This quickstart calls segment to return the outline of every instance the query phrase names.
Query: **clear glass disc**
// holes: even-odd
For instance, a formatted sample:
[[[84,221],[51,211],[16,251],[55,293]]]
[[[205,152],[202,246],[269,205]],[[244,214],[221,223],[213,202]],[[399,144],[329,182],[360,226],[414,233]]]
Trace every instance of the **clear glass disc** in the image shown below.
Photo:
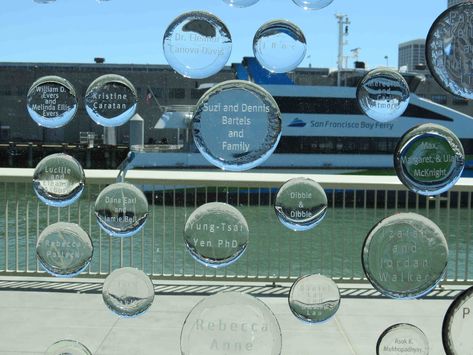
[[[90,237],[79,225],[65,222],[58,222],[45,228],[38,237],[36,247],[36,252],[38,260],[43,268],[49,273],[54,276],[61,277],[73,277],[79,274],[89,265],[93,255],[93,245]]]
[[[450,7],[437,18],[431,27],[426,40],[426,60],[431,73],[440,86],[452,94],[468,99],[473,99],[473,82],[471,74],[472,68],[472,60],[473,34],[471,30],[471,22],[473,18],[473,3],[469,1],[465,1]]]
[[[153,284],[150,278],[142,271],[135,268],[127,267],[114,270],[105,280],[102,292],[103,300],[107,307],[116,314],[122,317],[134,317],[142,314],[147,311],[154,301],[155,293]]]
[[[35,169],[33,176],[33,188],[38,198],[45,204],[56,207],[65,207],[77,201],[83,192],[85,184],[85,174],[79,162],[74,158],[66,154],[60,153],[56,153],[48,156],[41,160]]]
[[[450,306],[443,321],[442,332],[442,339],[445,352],[449,355],[464,355],[472,353],[473,345],[473,340],[472,336],[473,328],[473,286],[459,294]]]
[[[99,225],[105,232],[114,237],[129,237],[137,233],[143,228],[148,216],[148,202],[146,197],[143,192],[132,184],[124,183],[117,183],[107,186],[98,196],[95,203],[95,214]]]
[[[371,283],[379,292],[388,297],[400,299],[408,299],[419,298],[430,292],[441,280],[445,274],[448,260],[448,245],[443,233],[437,225],[425,217],[414,213],[399,213],[381,220],[369,233],[365,240],[362,251],[362,263],[366,276]]]
[[[388,122],[402,116],[408,106],[410,99],[410,90],[408,84],[401,74],[390,69],[384,68],[379,68],[368,72],[360,82],[357,88],[357,100],[360,108],[367,116],[379,122]]]
[[[293,2],[297,5],[301,7],[305,10],[318,10],[323,8],[329,5],[334,1],[332,0],[293,0]]]
[[[194,11],[183,14],[175,19],[168,27],[164,35],[163,42],[163,48],[166,59],[171,67],[180,74],[187,78],[198,79],[206,78],[218,73],[226,64],[230,56],[232,48],[232,40],[230,32],[224,23],[217,17],[209,13],[200,11]]]
[[[206,266],[217,268],[228,266],[240,258],[246,250],[249,239],[249,231],[247,223],[243,215],[234,207],[224,203],[216,202],[212,202],[201,206],[190,215],[186,223],[184,231],[184,239],[187,249],[194,259]]]
[[[380,337],[377,344],[377,355],[399,355],[408,354],[429,355],[429,343],[427,337],[419,328],[411,324],[403,323],[401,324],[397,324],[390,327],[383,332]]]
[[[281,136],[281,115],[278,105],[269,93],[257,85],[246,81],[233,80],[218,84],[204,94],[197,104],[192,121],[192,126],[195,144],[203,156],[212,164],[224,170],[235,171],[242,171],[251,169],[261,164],[268,159],[276,148]]]
[[[56,128],[64,126],[74,118],[78,108],[78,103],[75,90],[71,83],[65,79],[57,76],[45,76],[34,82],[28,92],[27,97],[27,109],[30,116],[38,125],[48,128]]]
[[[313,228],[319,224],[326,215],[328,205],[327,197],[322,187],[316,182],[307,178],[295,178],[287,182],[280,188],[276,197],[275,206],[275,211],[278,218],[283,225],[292,230],[297,231],[305,231]]]
[[[306,39],[301,29],[291,22],[284,20],[274,20],[264,24],[256,33],[253,40],[253,52],[259,63],[270,72],[281,73],[285,73],[294,70],[304,60],[306,53]]]
[[[262,301],[249,295],[236,292],[226,292],[206,297],[193,308],[185,320],[181,333],[180,345],[182,355],[213,355],[232,354],[263,355],[281,355],[282,339],[279,323],[273,313]]]
[[[333,317],[338,310],[340,305],[341,296],[338,287],[335,282],[331,279],[321,275],[308,275],[299,278],[292,286],[289,295],[289,306],[293,314],[302,321],[309,323],[319,323],[324,322]]]
[[[430,123],[417,126],[406,132],[398,143],[394,157],[394,165],[398,176],[402,183],[412,191],[427,196],[438,195],[452,188],[461,176],[465,165],[465,155],[463,147],[460,141],[453,132],[442,126]]]
[[[222,0],[230,6],[234,7],[243,8],[251,6],[257,3],[260,0]]]
[[[107,74],[96,79],[91,83],[86,92],[85,99],[85,104],[86,110],[91,119],[101,126],[110,127],[116,127],[124,124],[133,117],[136,111],[138,102],[137,91],[131,82],[123,76],[112,74]]]
[[[62,340],[53,344],[46,350],[45,355],[92,355],[92,352],[79,342],[74,340]]]

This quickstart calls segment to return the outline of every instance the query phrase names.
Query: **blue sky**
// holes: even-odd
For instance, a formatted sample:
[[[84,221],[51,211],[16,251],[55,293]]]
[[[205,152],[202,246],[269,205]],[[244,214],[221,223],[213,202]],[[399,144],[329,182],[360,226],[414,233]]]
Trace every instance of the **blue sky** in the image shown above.
[[[35,3],[31,0],[2,0],[0,19],[0,61],[67,62],[92,62],[94,57],[101,56],[106,58],[107,63],[136,63],[165,64],[162,48],[162,37],[166,28],[173,19],[186,11],[197,10],[209,11],[221,18],[230,29],[233,39],[233,50],[230,62],[240,62],[242,57],[252,55],[252,41],[254,34],[261,25],[269,20],[281,18],[294,22],[304,31],[308,44],[308,54],[313,67],[335,67],[337,56],[337,25],[334,13],[347,14],[352,22],[345,54],[350,55],[350,49],[361,47],[359,60],[365,60],[370,68],[386,64],[384,57],[389,56],[389,66],[397,66],[397,47],[400,42],[425,37],[433,21],[447,6],[447,0],[398,0],[394,1],[372,0],[334,0],[330,6],[318,11],[305,11],[290,0],[261,0],[255,5],[244,9],[232,8],[220,0],[115,0],[99,3],[95,0],[58,0],[54,3],[45,5]],[[309,62],[307,58],[300,66],[307,66]]]

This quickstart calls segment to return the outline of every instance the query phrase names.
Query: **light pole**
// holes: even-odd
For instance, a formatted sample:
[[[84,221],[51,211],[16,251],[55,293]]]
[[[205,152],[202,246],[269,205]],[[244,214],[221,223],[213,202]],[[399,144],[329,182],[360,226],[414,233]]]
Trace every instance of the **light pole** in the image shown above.
[[[348,16],[343,14],[338,13],[334,15],[338,21],[339,30],[338,47],[338,56],[337,65],[338,69],[337,78],[337,86],[341,86],[341,70],[343,69],[344,57],[344,45],[347,43],[344,39],[345,36],[348,36],[349,31],[349,27],[348,27],[351,23],[349,20]]]

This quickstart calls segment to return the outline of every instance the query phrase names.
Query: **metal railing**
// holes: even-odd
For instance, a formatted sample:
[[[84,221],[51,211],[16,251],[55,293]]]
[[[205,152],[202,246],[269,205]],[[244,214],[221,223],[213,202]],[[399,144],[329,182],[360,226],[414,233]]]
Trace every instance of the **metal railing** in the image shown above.
[[[469,179],[461,179],[451,191],[435,198],[427,198],[407,191],[397,178],[381,176],[326,175],[263,173],[254,172],[240,173],[172,171],[129,171],[126,180],[142,188],[150,201],[150,213],[144,229],[132,238],[122,239],[108,237],[96,224],[94,212],[95,198],[106,185],[115,181],[118,171],[102,170],[86,170],[86,189],[79,201],[70,207],[62,208],[48,207],[37,200],[32,190],[32,169],[0,169],[0,274],[43,274],[35,255],[36,238],[45,227],[57,221],[67,221],[80,224],[91,236],[94,244],[94,256],[90,266],[83,274],[88,277],[102,277],[118,267],[135,266],[156,278],[185,279],[215,279],[270,282],[287,281],[308,273],[321,273],[339,281],[366,282],[361,263],[361,246],[368,232],[380,219],[398,212],[412,211],[428,217],[440,226],[448,240],[450,252],[446,281],[458,284],[465,283],[472,279],[471,259],[472,235],[472,202],[473,182]],[[200,205],[214,201],[225,202],[237,207],[247,220],[250,230],[250,243],[243,257],[229,267],[217,270],[204,267],[192,259],[183,242],[183,230],[187,217]],[[286,229],[278,222],[273,206],[277,190],[286,180],[302,176],[309,177],[320,183],[326,191],[329,202],[329,209],[323,222],[313,230],[305,232],[294,232]]]

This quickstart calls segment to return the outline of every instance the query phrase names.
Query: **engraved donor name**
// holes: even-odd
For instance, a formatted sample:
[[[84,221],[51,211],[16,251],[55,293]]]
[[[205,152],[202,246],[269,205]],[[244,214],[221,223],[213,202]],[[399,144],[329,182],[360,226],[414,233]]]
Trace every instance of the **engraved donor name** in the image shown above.
[[[293,218],[301,218],[303,219],[312,217],[313,215],[310,211],[302,210],[291,210],[290,213],[290,217]]]
[[[94,92],[91,97],[94,101],[92,105],[94,109],[98,109],[121,110],[127,110],[129,107],[128,102],[130,97],[126,94],[112,93],[98,93]],[[120,100],[122,102],[116,102]]]
[[[213,104],[205,103],[202,107],[202,112],[231,112],[254,113],[270,113],[270,107],[264,104],[258,105],[251,105],[243,103],[239,104],[221,104],[223,103]]]
[[[115,198],[106,196],[105,199],[105,203],[124,204],[136,204],[137,202],[137,198],[131,198],[124,196],[120,198]]]
[[[267,323],[245,322],[229,322],[222,319],[215,321],[207,321],[203,319],[197,319],[195,322],[195,331],[222,332],[230,332],[253,333],[268,332],[269,328]]]
[[[35,96],[35,100],[39,99],[43,101],[38,103],[39,102],[32,103],[31,108],[35,111],[39,113],[44,117],[56,117],[60,115],[64,112],[70,110],[70,108],[68,104],[64,102],[57,102],[62,97],[66,91],[66,88],[62,87],[55,87],[47,86],[43,85],[36,88],[35,92],[41,96]]]
[[[385,270],[380,272],[380,278],[382,281],[401,282],[430,281],[432,277],[429,271],[430,264],[428,259],[416,258],[416,254],[418,254],[417,246],[415,244],[411,245],[394,245],[392,248],[392,252],[393,258],[388,258],[382,259],[382,269]]]
[[[174,36],[175,40],[178,41],[184,41],[188,40],[194,42],[204,42],[208,43],[217,42],[221,39],[220,38],[216,36],[203,36],[199,34],[190,32],[186,35],[178,32],[176,32]]]
[[[53,174],[53,177],[51,178],[56,178],[60,177],[64,178],[65,175],[70,175],[71,173],[71,169],[63,166],[59,167],[54,167],[54,168],[46,166],[44,171],[45,171],[46,174]]]
[[[191,230],[202,231],[207,231],[211,233],[220,232],[243,232],[244,230],[243,224],[231,224],[223,222],[217,224],[211,223],[192,223],[190,224],[190,228]]]
[[[312,199],[312,193],[310,192],[291,192],[290,194],[290,198],[293,199]]]
[[[46,254],[46,257],[53,258],[55,258],[63,260],[71,260],[79,259],[81,256],[79,252],[77,250],[76,252],[68,250],[56,251],[58,250],[48,250]]]
[[[260,333],[268,333],[269,329],[268,324],[264,323],[248,322],[228,322],[221,319],[217,321],[206,321],[202,319],[197,319],[194,327],[195,331],[205,332],[212,335],[209,346],[209,350],[219,354],[254,352],[254,346],[253,339],[256,343],[255,334]],[[241,335],[236,335],[239,333],[247,334],[246,340],[242,340]],[[228,335],[228,339],[224,338],[223,335]]]
[[[424,353],[424,349],[420,347],[417,347],[415,343],[412,338],[395,338],[394,340],[394,344],[392,345],[384,345],[383,350],[385,351],[383,352],[402,353],[413,354],[420,353]]]
[[[215,241],[209,240],[200,240],[197,238],[193,238],[193,242],[195,246],[202,247],[207,247],[212,248],[217,244],[218,249],[219,248],[231,248],[236,249],[238,246],[238,241],[236,240],[224,240],[220,239],[216,241],[216,243],[213,242]]]

